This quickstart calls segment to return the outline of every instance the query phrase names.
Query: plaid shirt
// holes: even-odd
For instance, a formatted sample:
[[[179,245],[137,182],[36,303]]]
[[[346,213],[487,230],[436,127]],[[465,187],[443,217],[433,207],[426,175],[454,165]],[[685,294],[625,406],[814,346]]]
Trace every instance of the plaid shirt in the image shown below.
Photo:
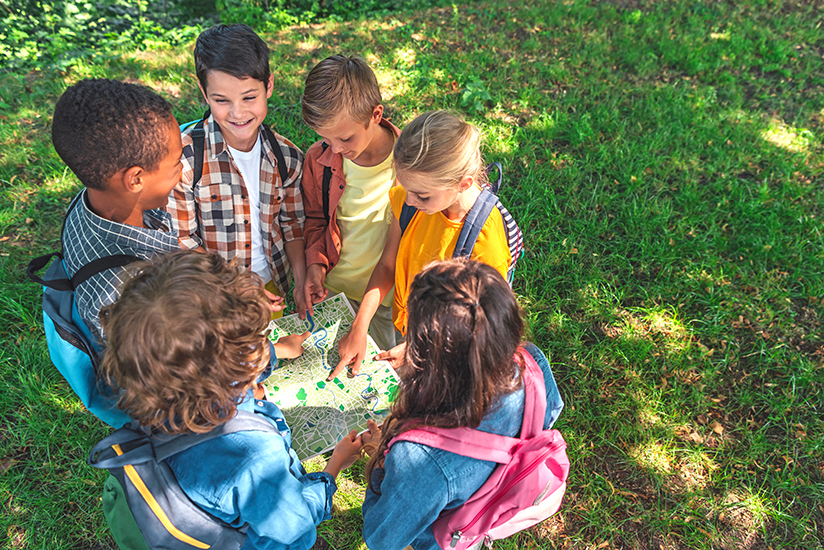
[[[171,229],[171,220],[169,214],[161,210],[145,211],[143,217],[146,228],[135,227],[102,218],[89,209],[85,189],[77,196],[79,201],[66,218],[63,236],[64,266],[69,277],[73,277],[79,269],[92,261],[102,257],[121,254],[134,256],[147,260],[158,254],[179,249],[176,235]],[[99,315],[101,308],[114,302],[119,296],[125,273],[124,268],[115,268],[98,273],[79,285],[75,293],[75,302],[80,316],[90,329],[93,337],[101,342],[102,330]]]
[[[240,172],[235,165],[218,126],[211,116],[204,123],[205,134],[203,171],[201,181],[192,186],[194,149],[191,134],[194,124],[183,131],[182,179],[170,195],[166,210],[171,214],[173,226],[177,230],[181,248],[196,248],[202,245],[206,250],[217,252],[227,261],[237,258],[249,269],[252,263],[250,208],[248,194]],[[288,292],[290,267],[285,252],[284,243],[303,238],[304,211],[300,187],[303,159],[303,153],[283,136],[275,134],[287,164],[288,179],[283,183],[276,167],[276,158],[263,132],[259,130],[262,141],[260,179],[260,208],[262,243],[273,281],[283,296]]]

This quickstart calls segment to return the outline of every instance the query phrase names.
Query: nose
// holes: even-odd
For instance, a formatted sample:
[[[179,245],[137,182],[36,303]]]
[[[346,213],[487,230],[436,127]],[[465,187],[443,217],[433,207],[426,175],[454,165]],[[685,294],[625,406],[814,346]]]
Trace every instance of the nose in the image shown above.
[[[405,201],[407,205],[412,206],[410,207],[418,208],[417,203],[418,205],[417,201],[411,193],[407,192],[406,200]]]
[[[345,148],[339,143],[333,143],[335,142],[331,143],[332,151],[334,154],[338,154],[342,152]]]

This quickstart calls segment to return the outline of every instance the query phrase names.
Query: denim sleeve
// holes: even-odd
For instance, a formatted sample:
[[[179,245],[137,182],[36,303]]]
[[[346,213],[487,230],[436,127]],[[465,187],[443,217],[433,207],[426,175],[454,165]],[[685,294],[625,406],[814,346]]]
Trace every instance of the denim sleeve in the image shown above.
[[[331,516],[332,497],[337,488],[333,477],[325,473],[313,473],[296,476],[290,455],[281,446],[273,445],[270,452],[258,456],[244,468],[235,481],[234,487],[223,495],[220,507],[225,510],[234,508],[242,521],[249,522],[248,540],[253,548],[265,550],[287,548],[310,548],[316,540],[316,525]]]
[[[372,475],[372,488],[380,493],[367,489],[362,509],[364,522],[363,537],[369,550],[397,550],[405,547],[421,536],[437,518],[450,499],[448,481],[440,467],[430,456],[426,447],[414,443],[400,442],[393,446],[386,457],[384,469],[375,468]]]
[[[564,407],[564,403],[561,397],[548,360],[544,353],[536,346],[531,343],[525,343],[523,347],[534,359],[543,372],[547,398],[547,405],[544,429],[550,429],[554,424]]]

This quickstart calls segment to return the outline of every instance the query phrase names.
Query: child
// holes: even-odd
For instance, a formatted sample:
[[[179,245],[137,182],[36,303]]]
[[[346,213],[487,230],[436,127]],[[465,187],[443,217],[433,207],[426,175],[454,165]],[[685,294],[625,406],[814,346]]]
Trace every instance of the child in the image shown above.
[[[504,436],[516,436],[522,427],[525,394],[522,377],[523,354],[530,354],[543,371],[547,403],[544,429],[550,428],[562,410],[563,404],[546,357],[532,344],[521,344],[523,324],[516,298],[499,272],[485,264],[462,258],[432,263],[415,277],[410,289],[407,343],[401,371],[401,389],[382,432],[372,422],[369,432],[361,436],[365,444],[374,438],[381,442],[367,465],[368,486],[363,506],[364,540],[371,550],[400,549],[410,544],[415,550],[438,550],[431,526],[442,511],[460,506],[483,485],[496,466],[495,462],[476,460],[414,442],[399,441],[385,454],[388,442],[397,435],[420,424],[445,428],[469,427]]]
[[[394,326],[404,334],[406,328],[406,300],[412,279],[425,266],[433,261],[451,257],[466,216],[481,193],[481,187],[486,181],[485,167],[480,152],[480,134],[476,128],[449,112],[435,111],[418,116],[403,131],[394,148],[394,162],[399,185],[389,192],[394,217],[382,256],[370,278],[362,304],[350,331],[339,343],[340,361],[333,372],[331,378],[340,373],[346,365],[354,361],[353,372],[357,372],[366,350],[366,328],[378,304],[394,285]],[[497,211],[493,210],[484,224],[471,255],[473,259],[489,264],[506,277],[513,262],[513,252],[518,236],[506,230],[515,223],[504,207],[497,201]],[[418,209],[403,233],[400,228],[399,220],[404,202]],[[402,345],[379,356],[394,361],[402,355]]]
[[[334,293],[344,292],[357,312],[366,289],[366,284],[380,257],[377,252],[384,249],[391,219],[388,193],[395,183],[392,149],[400,130],[384,118],[380,91],[374,73],[361,58],[336,55],[319,62],[307,76],[302,102],[302,113],[305,122],[323,138],[307,150],[302,186],[306,216],[305,238],[307,270],[305,288],[308,309],[312,313],[312,304],[325,298],[329,289]],[[392,320],[392,296],[390,291],[378,306],[369,324],[369,331],[381,349],[388,350],[395,346],[395,330]],[[324,192],[324,172],[330,177]]]
[[[272,315],[261,279],[233,262],[227,265],[217,253],[199,254],[193,251],[179,251],[142,266],[125,285],[120,299],[104,311],[104,326],[110,342],[101,367],[102,376],[121,392],[118,405],[146,429],[173,434],[188,432],[205,433],[233,417],[236,410],[256,411],[250,389],[269,361],[269,347],[264,332]],[[354,430],[337,445],[324,471],[307,474],[290,446],[291,433],[279,409],[272,402],[258,401],[256,409],[277,426],[280,433],[249,431],[224,435],[199,444],[165,459],[183,490],[200,508],[235,527],[249,523],[245,548],[308,549],[316,542],[316,525],[331,516],[332,497],[336,489],[335,477],[359,456],[361,443]],[[282,338],[275,346],[276,353],[285,359],[300,355],[306,334]]]
[[[274,135],[287,166],[287,179],[281,179],[275,154],[262,126],[267,113],[267,98],[272,96],[274,75],[270,74],[268,46],[246,25],[219,25],[203,31],[197,39],[194,55],[198,84],[211,113],[204,122],[205,137],[201,180],[194,182],[194,150],[191,126],[183,131],[183,176],[170,197],[167,208],[178,231],[181,248],[215,251],[228,261],[237,257],[245,267],[260,275],[267,283],[267,289],[280,296],[287,296],[290,265],[295,281],[294,300],[300,313],[306,308],[303,293],[305,270],[303,242],[304,213],[299,183],[302,171],[302,152],[282,136]]]
[[[181,179],[181,141],[179,129],[168,102],[146,87],[109,80],[82,80],[65,91],[56,104],[52,124],[52,139],[56,151],[85,187],[79,194],[65,221],[63,249],[66,274],[72,278],[82,267],[99,258],[115,255],[124,255],[147,259],[156,254],[179,249],[169,214],[161,210],[171,190]],[[80,317],[90,330],[93,341],[100,341],[103,335],[99,318],[100,309],[117,298],[123,277],[123,269],[113,268],[94,275],[76,288],[75,301]]]

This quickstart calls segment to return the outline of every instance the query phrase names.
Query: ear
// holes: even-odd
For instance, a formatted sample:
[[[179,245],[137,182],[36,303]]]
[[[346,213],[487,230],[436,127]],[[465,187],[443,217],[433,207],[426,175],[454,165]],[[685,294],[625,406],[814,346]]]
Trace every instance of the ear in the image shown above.
[[[473,185],[474,181],[474,176],[468,175],[462,178],[458,184],[458,188],[459,192],[463,192],[469,189]]]
[[[132,166],[124,171],[120,179],[121,186],[126,192],[138,194],[143,191],[143,176],[147,173],[141,166]]]
[[[382,118],[384,109],[382,104],[378,104],[373,110],[371,118],[369,123],[379,124]]]
[[[273,93],[274,79],[274,74],[270,74],[267,85],[266,86],[266,97],[270,99]]]

